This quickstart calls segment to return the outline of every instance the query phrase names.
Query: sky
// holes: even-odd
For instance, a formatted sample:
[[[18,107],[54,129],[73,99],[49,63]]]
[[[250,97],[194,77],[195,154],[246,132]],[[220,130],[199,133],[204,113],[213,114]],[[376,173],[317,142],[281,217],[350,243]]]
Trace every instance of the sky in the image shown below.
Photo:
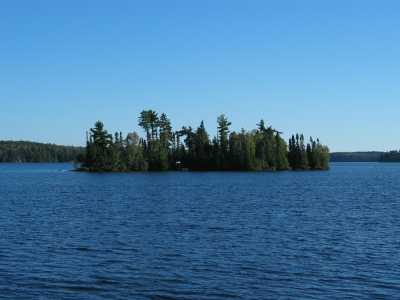
[[[291,133],[302,132],[306,136],[317,137],[333,151],[387,150],[400,148],[400,32],[400,1],[337,0],[333,1],[310,0],[250,1],[222,0],[181,1],[83,0],[54,1],[50,0],[0,1],[0,139],[13,140],[26,140],[71,145],[84,145],[86,132],[97,120],[102,120],[109,131],[141,131],[137,124],[138,113],[145,108],[167,113],[176,129],[184,125],[198,126],[203,119],[210,134],[216,134],[216,117],[222,113],[226,114],[232,123],[231,130],[253,129],[261,118],[284,133],[286,139]]]

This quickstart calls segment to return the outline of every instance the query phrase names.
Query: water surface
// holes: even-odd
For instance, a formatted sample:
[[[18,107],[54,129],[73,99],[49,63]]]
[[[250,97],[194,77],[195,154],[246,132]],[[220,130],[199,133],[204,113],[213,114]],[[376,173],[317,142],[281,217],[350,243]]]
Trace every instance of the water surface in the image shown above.
[[[184,172],[117,174],[92,174],[69,172],[72,166],[65,164],[0,164],[0,299],[293,299],[382,299],[397,298],[400,293],[400,164],[358,163],[337,163],[328,172],[283,172],[279,173],[223,172],[192,173]]]

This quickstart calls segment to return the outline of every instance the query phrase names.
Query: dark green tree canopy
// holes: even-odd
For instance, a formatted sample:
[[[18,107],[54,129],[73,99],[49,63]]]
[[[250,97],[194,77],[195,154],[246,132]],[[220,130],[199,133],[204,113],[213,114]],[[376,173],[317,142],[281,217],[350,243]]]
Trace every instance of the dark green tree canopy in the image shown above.
[[[329,168],[329,149],[310,137],[310,142],[306,144],[304,136],[300,134],[293,135],[289,141],[289,146],[282,138],[280,132],[267,125],[263,119],[257,125],[257,129],[249,131],[243,129],[239,132],[230,131],[231,123],[225,115],[220,115],[217,119],[217,136],[211,140],[203,122],[195,129],[189,126],[185,126],[174,132],[170,120],[165,113],[159,114],[153,110],[145,110],[140,113],[138,124],[143,130],[146,138],[142,140],[137,133],[129,133],[125,138],[121,132],[116,132],[113,136],[106,131],[102,122],[96,122],[87,139],[87,145],[85,154],[81,159],[81,169],[89,171],[142,171],[149,170],[154,171],[188,169],[193,170],[312,170],[321,170]]]
[[[26,141],[0,141],[0,162],[70,162],[75,161],[77,157],[84,157],[85,149],[81,147],[63,146],[30,142]]]

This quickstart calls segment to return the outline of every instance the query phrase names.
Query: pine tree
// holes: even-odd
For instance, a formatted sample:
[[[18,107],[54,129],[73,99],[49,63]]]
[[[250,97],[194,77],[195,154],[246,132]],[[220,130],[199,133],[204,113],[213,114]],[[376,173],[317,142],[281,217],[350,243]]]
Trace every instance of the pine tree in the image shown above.
[[[229,127],[231,124],[225,116],[224,114],[223,114],[218,117],[217,121],[218,125],[218,134],[219,150],[220,150],[219,157],[220,168],[224,169],[228,168],[227,164],[228,154],[228,148],[229,142],[228,137],[229,131]]]
[[[205,128],[203,120],[194,134],[193,139],[194,146],[193,161],[192,166],[193,164],[193,169],[200,170],[204,170],[209,169],[211,164],[210,157],[210,145],[209,136]]]
[[[306,147],[304,141],[304,136],[302,133],[300,136],[300,158],[299,167],[301,170],[305,170],[309,168],[307,156]]]

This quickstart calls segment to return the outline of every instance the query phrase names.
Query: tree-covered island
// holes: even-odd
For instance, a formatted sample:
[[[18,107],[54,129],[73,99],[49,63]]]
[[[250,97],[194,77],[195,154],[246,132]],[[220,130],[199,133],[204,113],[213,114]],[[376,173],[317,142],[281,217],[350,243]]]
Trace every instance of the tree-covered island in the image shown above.
[[[329,148],[321,144],[318,139],[311,139],[307,142],[302,134],[293,135],[287,144],[278,131],[269,126],[262,120],[257,124],[257,129],[250,131],[241,130],[240,132],[230,131],[231,123],[225,115],[220,115],[217,120],[218,127],[217,136],[211,140],[202,121],[198,128],[184,127],[174,132],[167,114],[159,114],[152,110],[145,110],[140,113],[138,123],[145,133],[145,138],[141,138],[136,132],[130,133],[124,137],[120,131],[112,135],[106,130],[102,122],[98,121],[92,129],[87,134],[86,152],[78,157],[81,171],[98,172],[160,171],[171,170],[187,170],[200,171],[223,170],[243,170],[252,171],[271,170],[325,170],[329,168]]]

